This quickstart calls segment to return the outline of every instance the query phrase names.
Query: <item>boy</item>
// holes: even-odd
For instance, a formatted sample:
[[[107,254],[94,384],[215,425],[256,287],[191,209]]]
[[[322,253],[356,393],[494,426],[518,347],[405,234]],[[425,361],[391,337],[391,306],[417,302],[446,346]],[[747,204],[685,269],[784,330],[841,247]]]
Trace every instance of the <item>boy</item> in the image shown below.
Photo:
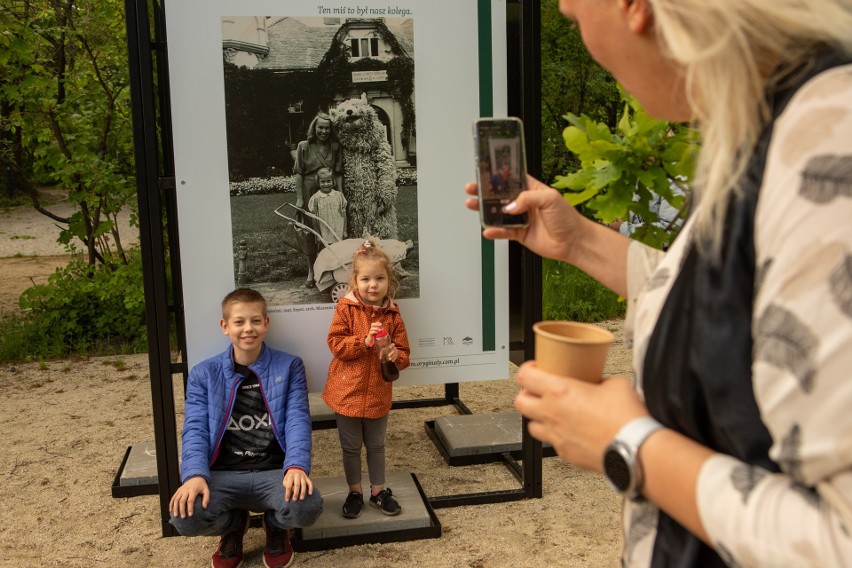
[[[322,512],[322,498],[310,480],[312,431],[304,366],[300,358],[265,346],[264,340],[269,323],[264,296],[253,290],[241,287],[223,298],[220,327],[232,344],[226,351],[193,367],[188,378],[182,444],[181,485],[170,500],[171,522],[183,536],[223,535],[212,559],[212,568],[237,568],[243,559],[242,542],[249,523],[249,511],[263,512],[266,541],[263,555],[266,568],[284,568],[292,563],[294,553],[289,541],[288,528],[311,526]]]
[[[334,190],[334,179],[332,171],[328,168],[320,168],[316,173],[319,190],[309,199],[308,210],[325,222],[317,222],[322,239],[329,243],[334,243],[345,238],[346,228],[346,209],[347,201],[341,192]]]

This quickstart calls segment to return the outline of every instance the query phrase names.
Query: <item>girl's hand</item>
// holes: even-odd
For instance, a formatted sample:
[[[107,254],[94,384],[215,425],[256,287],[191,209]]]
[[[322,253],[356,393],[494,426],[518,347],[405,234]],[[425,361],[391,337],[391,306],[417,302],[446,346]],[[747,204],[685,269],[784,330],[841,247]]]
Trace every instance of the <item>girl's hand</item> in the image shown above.
[[[365,345],[369,348],[373,347],[375,340],[375,336],[377,332],[383,328],[383,324],[380,322],[372,322],[367,335],[365,338]]]
[[[622,377],[605,378],[599,385],[538,370],[534,362],[526,362],[518,370],[517,381],[523,389],[515,398],[515,408],[529,419],[528,430],[532,436],[544,442],[549,442],[563,460],[578,466],[598,472],[602,472],[602,461],[604,450],[622,426],[632,419],[650,414],[628,381]]]
[[[505,228],[489,227],[482,232],[483,236],[490,239],[510,239],[518,242],[540,255],[564,261],[570,258],[572,245],[580,236],[583,229],[582,223],[583,218],[562,196],[560,192],[527,175],[528,190],[521,192],[517,199],[504,208],[505,213],[520,214],[525,212],[529,213],[529,226],[520,228]],[[465,193],[475,197],[478,193],[478,186],[474,181],[465,185]],[[465,205],[472,210],[479,210],[478,198],[473,197],[466,200]]]
[[[395,345],[396,344],[391,343],[387,351],[387,360],[395,363],[399,355],[399,352]]]

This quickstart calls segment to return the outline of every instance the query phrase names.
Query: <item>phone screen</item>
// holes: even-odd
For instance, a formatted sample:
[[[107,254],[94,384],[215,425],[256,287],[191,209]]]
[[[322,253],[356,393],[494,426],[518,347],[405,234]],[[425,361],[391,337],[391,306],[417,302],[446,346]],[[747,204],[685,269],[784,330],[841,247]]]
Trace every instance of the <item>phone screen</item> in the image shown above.
[[[520,192],[526,189],[526,165],[522,123],[518,118],[481,118],[474,123],[474,131],[481,220],[483,226],[524,226],[528,223],[527,215],[507,215],[502,212],[502,207],[514,200]]]

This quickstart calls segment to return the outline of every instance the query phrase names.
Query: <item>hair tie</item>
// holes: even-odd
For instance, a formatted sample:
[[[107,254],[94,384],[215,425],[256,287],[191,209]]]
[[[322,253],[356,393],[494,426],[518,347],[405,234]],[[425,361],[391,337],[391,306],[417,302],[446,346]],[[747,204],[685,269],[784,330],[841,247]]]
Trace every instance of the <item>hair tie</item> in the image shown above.
[[[356,255],[357,254],[365,253],[369,247],[370,248],[372,246],[369,240],[368,240],[356,251]]]

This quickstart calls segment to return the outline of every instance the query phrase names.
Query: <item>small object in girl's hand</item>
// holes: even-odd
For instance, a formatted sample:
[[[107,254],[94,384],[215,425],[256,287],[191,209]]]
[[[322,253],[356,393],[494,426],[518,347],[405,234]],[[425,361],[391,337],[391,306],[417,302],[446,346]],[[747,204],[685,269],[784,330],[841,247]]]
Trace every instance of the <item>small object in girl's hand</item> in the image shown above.
[[[390,337],[386,329],[380,329],[375,335],[375,346],[379,351],[379,355],[381,363],[381,368],[383,379],[388,382],[393,382],[399,378],[399,370],[395,362],[388,360],[387,353],[391,344]]]
[[[395,362],[387,360],[382,360],[381,365],[382,375],[385,381],[389,382],[393,382],[399,378],[399,370]]]

